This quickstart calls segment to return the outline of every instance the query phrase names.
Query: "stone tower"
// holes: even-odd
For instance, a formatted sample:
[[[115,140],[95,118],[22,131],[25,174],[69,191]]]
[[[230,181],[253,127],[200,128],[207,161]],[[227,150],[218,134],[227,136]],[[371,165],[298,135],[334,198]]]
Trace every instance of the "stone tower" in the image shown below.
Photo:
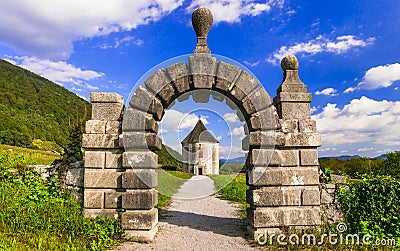
[[[200,118],[194,128],[181,143],[182,145],[182,171],[199,175],[219,174],[219,154],[218,149],[219,143],[214,137],[207,129]]]

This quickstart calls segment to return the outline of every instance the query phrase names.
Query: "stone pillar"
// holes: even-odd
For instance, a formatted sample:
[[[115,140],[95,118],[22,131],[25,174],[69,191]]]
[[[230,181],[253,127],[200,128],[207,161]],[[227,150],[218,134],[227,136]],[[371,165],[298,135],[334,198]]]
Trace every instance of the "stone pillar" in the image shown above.
[[[121,117],[123,109],[123,97],[115,93],[91,93],[90,98],[92,105],[92,119],[86,122],[85,133],[83,135],[82,146],[85,150],[84,190],[84,213],[85,217],[94,217],[99,216],[117,219],[119,218],[120,208],[119,201],[116,199],[119,195],[121,187],[121,179],[123,172],[121,168],[121,156],[123,151],[119,141],[121,130]]]
[[[320,135],[316,132],[316,122],[310,119],[310,110],[311,94],[307,92],[307,88],[298,77],[298,62],[294,56],[288,56],[283,59],[281,64],[284,71],[284,79],[277,91],[277,96],[273,99],[278,115],[277,128],[276,132],[260,131],[250,132],[249,140],[252,150],[248,160],[253,169],[248,176],[248,183],[250,188],[247,192],[247,201],[252,206],[248,209],[247,216],[250,224],[249,231],[254,238],[261,234],[281,231],[283,227],[308,227],[321,224],[320,207],[319,174],[317,147],[321,145]],[[261,123],[253,120],[251,124],[257,126]],[[275,148],[268,147],[268,141],[271,147],[275,142]]]

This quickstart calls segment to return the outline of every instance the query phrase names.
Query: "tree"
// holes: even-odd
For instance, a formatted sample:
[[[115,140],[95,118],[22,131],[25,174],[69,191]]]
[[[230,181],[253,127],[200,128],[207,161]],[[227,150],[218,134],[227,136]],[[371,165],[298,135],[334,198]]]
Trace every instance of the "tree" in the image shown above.
[[[398,152],[394,152],[388,153],[386,157],[383,162],[384,171],[385,173],[383,174],[390,175],[396,177],[400,177],[400,151],[396,151]]]

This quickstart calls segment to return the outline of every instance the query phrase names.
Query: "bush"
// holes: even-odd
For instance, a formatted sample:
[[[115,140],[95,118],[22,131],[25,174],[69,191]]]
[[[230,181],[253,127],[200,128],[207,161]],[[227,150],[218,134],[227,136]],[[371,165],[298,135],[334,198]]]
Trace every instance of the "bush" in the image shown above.
[[[0,131],[0,144],[4,144],[9,145],[23,147],[30,147],[31,145],[31,140],[30,136],[24,133],[23,133],[7,129],[9,130]]]
[[[0,197],[0,250],[102,250],[111,247],[114,243],[118,242],[118,238],[123,232],[119,222],[110,219],[100,218],[90,219],[84,218],[82,204],[76,201],[71,193],[62,191],[57,181],[46,182],[36,175],[33,169],[28,167],[26,161],[22,158],[14,159],[5,152],[0,152]]]
[[[371,176],[359,181],[348,183],[349,187],[343,187],[339,190],[338,195],[348,228],[348,233],[358,233],[359,235],[368,234],[376,238],[399,237],[400,233],[400,180],[393,179],[389,176]]]

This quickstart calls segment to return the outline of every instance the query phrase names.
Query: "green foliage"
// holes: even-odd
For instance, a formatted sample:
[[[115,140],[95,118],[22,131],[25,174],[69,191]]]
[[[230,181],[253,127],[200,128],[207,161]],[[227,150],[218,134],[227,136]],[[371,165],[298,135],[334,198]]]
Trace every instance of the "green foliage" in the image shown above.
[[[400,180],[393,179],[389,176],[366,176],[360,181],[355,181],[348,183],[348,187],[342,187],[337,193],[342,209],[345,214],[345,219],[347,223],[349,233],[357,233],[360,235],[369,234],[376,238],[383,238],[400,237]]]
[[[381,173],[378,174],[385,175],[389,175],[400,178],[400,152],[392,152],[387,154],[385,159],[383,161],[383,168],[381,169]]]
[[[40,150],[36,150],[18,147],[6,145],[0,145],[0,152],[3,152],[3,156],[6,151],[8,157],[9,155],[9,159],[17,160],[24,163],[28,164],[49,165],[55,161],[57,159],[61,157],[57,154]]]
[[[64,148],[63,162],[66,163],[73,163],[77,161],[83,160],[82,141],[82,137],[84,130],[84,126],[83,124],[85,120],[86,116],[86,107],[84,108],[84,112],[83,116],[79,119],[79,114],[78,107],[76,107],[75,118],[75,120],[73,124],[71,124],[71,120],[69,118],[69,132],[68,143],[66,148]]]
[[[59,153],[60,153],[64,150],[54,142],[50,141],[43,141],[39,139],[34,139],[31,144],[31,148],[34,149],[46,151],[56,151]]]
[[[240,175],[235,177],[227,175],[212,175],[208,176],[214,181],[215,188],[222,197],[224,199],[236,202],[242,205],[242,210],[244,216],[249,205],[246,201],[246,191],[248,187],[246,184],[246,177]]]
[[[11,64],[3,60],[0,60],[0,98],[0,131],[12,130],[12,136],[20,137],[14,132],[17,132],[29,137],[29,143],[34,139],[40,139],[44,141],[52,141],[63,147],[67,145],[68,129],[68,117],[74,114],[76,105],[81,112],[79,116],[82,116],[85,105],[89,107],[89,103],[66,89],[54,83],[31,72]],[[2,144],[16,144],[12,141],[19,141],[8,137],[8,142]],[[26,144],[21,146],[26,147],[30,145]],[[25,139],[23,142],[28,143]]]
[[[364,174],[386,175],[390,175],[396,177],[400,177],[400,168],[396,168],[396,163],[400,164],[394,160],[395,158],[398,162],[400,154],[390,154],[389,152],[388,156],[394,156],[388,159],[393,159],[391,162],[392,164],[384,164],[385,161],[388,162],[387,159],[383,160],[380,158],[375,159],[365,158],[353,158],[346,160],[341,160],[334,158],[324,159],[320,159],[320,164],[321,170],[329,177],[330,173],[347,176],[351,178],[362,178]]]
[[[29,135],[25,133],[22,133],[14,130],[6,129],[8,130],[0,131],[0,144],[13,145],[13,146],[26,147],[30,147],[31,145],[31,140]]]
[[[162,165],[162,168],[166,170],[177,171],[181,171],[182,169],[182,164],[181,160],[182,158],[180,154],[171,148],[167,146],[163,145],[161,150],[155,152],[158,156],[158,163]]]
[[[69,192],[62,191],[58,182],[45,182],[30,168],[26,164],[26,160],[22,158],[15,158],[6,152],[0,152],[0,206],[0,250],[103,250],[112,246],[123,232],[118,222],[110,219],[98,218],[92,219],[84,218],[82,213],[83,209],[81,204],[76,201]]]

